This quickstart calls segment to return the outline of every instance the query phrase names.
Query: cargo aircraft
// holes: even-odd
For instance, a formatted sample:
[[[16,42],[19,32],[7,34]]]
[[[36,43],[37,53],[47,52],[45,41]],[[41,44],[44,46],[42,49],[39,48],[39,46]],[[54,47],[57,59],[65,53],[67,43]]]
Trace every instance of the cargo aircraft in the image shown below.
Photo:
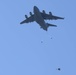
[[[30,13],[30,17],[29,18],[26,14],[25,17],[26,19],[19,24],[22,24],[27,23],[35,21],[40,25],[40,27],[46,31],[47,31],[49,26],[56,27],[58,26],[56,25],[47,23],[43,20],[51,20],[64,19],[64,18],[52,15],[52,13],[50,11],[49,14],[46,14],[44,10],[42,11],[44,12],[40,12],[40,11],[37,6],[34,6],[33,9],[34,14],[33,15],[31,11]]]

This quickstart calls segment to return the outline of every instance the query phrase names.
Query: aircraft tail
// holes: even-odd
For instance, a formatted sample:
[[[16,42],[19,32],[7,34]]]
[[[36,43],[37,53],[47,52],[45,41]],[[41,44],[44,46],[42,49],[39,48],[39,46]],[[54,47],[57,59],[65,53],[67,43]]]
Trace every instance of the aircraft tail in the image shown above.
[[[47,23],[47,27],[51,26],[52,27],[57,27],[57,25]]]

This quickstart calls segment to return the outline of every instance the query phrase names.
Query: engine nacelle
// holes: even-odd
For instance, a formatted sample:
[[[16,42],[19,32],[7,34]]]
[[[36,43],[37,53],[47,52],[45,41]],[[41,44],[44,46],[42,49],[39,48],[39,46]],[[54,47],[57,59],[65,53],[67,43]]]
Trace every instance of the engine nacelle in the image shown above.
[[[41,11],[45,14],[46,14],[45,10]]]
[[[32,16],[32,12],[30,12],[31,17]]]
[[[52,13],[50,11],[49,14],[50,15],[52,16]]]
[[[25,16],[26,20],[28,17],[26,14]]]

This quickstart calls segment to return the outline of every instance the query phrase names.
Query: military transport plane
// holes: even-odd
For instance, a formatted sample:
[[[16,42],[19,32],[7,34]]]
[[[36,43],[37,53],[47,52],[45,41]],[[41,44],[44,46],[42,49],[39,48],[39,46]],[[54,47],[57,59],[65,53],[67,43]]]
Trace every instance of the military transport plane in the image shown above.
[[[33,10],[34,14],[33,15],[31,11],[30,14],[32,16],[28,17],[26,16],[28,15],[25,15],[26,19],[19,24],[22,24],[27,23],[35,21],[40,25],[40,27],[47,31],[47,30],[49,26],[56,27],[58,26],[51,24],[47,23],[46,24],[44,20],[51,20],[64,19],[64,18],[52,15],[52,13],[50,11],[49,14],[46,14],[44,10],[42,11],[44,12],[39,12],[41,11],[37,8],[39,7],[34,6]]]

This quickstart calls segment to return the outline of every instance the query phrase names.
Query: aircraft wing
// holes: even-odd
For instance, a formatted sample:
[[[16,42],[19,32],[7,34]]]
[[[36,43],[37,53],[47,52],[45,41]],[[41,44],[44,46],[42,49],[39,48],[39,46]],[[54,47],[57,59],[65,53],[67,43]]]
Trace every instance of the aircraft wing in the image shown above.
[[[25,21],[20,22],[20,24],[28,23],[31,22],[35,21],[34,16],[35,15],[33,15],[29,17],[24,20]]]
[[[42,13],[41,12],[42,17],[46,20],[55,20],[60,19],[64,19],[64,18],[56,16],[55,16],[48,14],[44,13],[46,14]]]

